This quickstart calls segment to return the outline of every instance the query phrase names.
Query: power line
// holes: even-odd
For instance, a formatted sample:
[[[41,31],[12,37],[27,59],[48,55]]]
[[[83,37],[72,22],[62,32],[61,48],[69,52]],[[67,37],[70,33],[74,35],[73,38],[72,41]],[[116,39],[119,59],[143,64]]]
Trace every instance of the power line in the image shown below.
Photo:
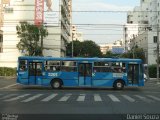
[[[142,10],[138,11],[124,10],[71,10],[73,11],[69,11],[69,13],[121,13],[136,12],[145,12],[149,13],[156,12],[160,12],[160,11],[157,10],[153,11],[148,11],[150,10],[146,11],[140,11]],[[34,12],[35,10],[34,9],[32,10],[28,9],[28,10],[27,9],[23,10],[14,9],[13,11],[32,11]],[[49,12],[52,13],[58,13],[62,11],[51,11],[53,12]],[[6,10],[5,9],[8,9],[6,8],[8,7],[4,8],[4,10],[1,11],[5,12]],[[49,11],[43,11],[44,13]]]

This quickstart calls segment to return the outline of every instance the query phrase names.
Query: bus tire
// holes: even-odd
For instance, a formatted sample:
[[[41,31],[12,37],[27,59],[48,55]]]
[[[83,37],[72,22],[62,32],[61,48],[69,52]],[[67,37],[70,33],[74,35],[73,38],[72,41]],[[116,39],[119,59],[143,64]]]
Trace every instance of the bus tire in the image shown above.
[[[122,90],[124,87],[124,82],[122,80],[119,80],[115,81],[113,86],[114,88],[114,89],[118,90]]]
[[[54,79],[51,81],[51,85],[52,89],[60,89],[62,86],[62,81],[59,79]]]

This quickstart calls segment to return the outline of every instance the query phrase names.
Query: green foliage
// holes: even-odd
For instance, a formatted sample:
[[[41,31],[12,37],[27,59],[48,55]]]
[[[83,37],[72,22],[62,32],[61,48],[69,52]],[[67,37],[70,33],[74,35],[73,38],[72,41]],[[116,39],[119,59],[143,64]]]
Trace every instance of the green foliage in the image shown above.
[[[129,58],[142,59],[144,62],[145,60],[145,54],[142,48],[139,48],[137,47],[131,50],[126,53],[123,54],[119,57],[125,58]]]
[[[102,56],[105,57],[110,58],[115,57],[119,57],[121,55],[119,54],[114,54],[110,51],[107,51],[105,55]]]
[[[150,65],[149,68],[149,77],[152,78],[156,78],[157,76],[157,65]]]
[[[4,67],[0,67],[0,76],[16,76],[16,68],[12,68]]]
[[[73,53],[74,57],[101,57],[102,55],[101,50],[100,52],[100,47],[94,42],[90,40],[88,40],[83,42],[77,41],[73,41],[73,47],[74,45],[73,49],[74,47],[73,51],[74,51]],[[67,46],[67,56],[71,56],[72,52],[72,42],[70,42]]]
[[[37,56],[42,55],[42,50],[43,46],[42,46],[43,41],[43,37],[46,37],[48,34],[47,30],[42,26],[38,27],[34,25],[30,24],[26,22],[21,22],[20,25],[18,25],[16,26],[17,34],[20,39],[19,43],[17,44],[17,48],[20,50],[24,51],[24,50],[26,51],[26,55],[33,56]],[[41,40],[41,45],[39,45],[39,43]]]

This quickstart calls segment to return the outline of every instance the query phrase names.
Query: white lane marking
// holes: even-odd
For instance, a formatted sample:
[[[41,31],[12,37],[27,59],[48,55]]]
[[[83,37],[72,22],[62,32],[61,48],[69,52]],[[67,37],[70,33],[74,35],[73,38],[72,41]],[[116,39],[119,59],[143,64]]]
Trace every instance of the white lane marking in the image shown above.
[[[65,96],[58,100],[58,101],[62,102],[66,101],[70,98],[72,94],[66,94]]]
[[[18,94],[10,94],[8,95],[7,95],[1,98],[0,99],[6,99],[16,95]]]
[[[77,101],[80,101],[78,102],[83,101],[85,100],[85,94],[80,94],[77,99]]]
[[[135,96],[143,101],[149,103],[154,101],[149,99],[148,99],[145,97],[139,95],[135,95]]]
[[[95,94],[94,95],[94,101],[98,102],[101,101],[102,101],[102,100],[100,96],[101,95]]]
[[[43,95],[44,94],[37,94],[37,95],[30,97],[27,99],[20,102],[29,102],[36,99],[37,98]]]
[[[53,94],[47,97],[40,101],[46,102],[49,101],[58,95],[59,94]]]
[[[121,95],[130,102],[135,102],[135,99],[134,99],[127,95]]]
[[[5,89],[18,85],[20,83],[16,83],[16,84],[9,85],[2,88],[0,88],[1,89]]]
[[[113,102],[120,102],[120,100],[118,98],[111,94],[108,95]]]
[[[21,95],[13,98],[11,98],[3,101],[8,101],[6,102],[11,101],[18,100],[18,99],[31,95],[29,94],[23,94],[25,95]]]
[[[149,97],[155,100],[160,101],[160,98],[150,95],[146,95]]]

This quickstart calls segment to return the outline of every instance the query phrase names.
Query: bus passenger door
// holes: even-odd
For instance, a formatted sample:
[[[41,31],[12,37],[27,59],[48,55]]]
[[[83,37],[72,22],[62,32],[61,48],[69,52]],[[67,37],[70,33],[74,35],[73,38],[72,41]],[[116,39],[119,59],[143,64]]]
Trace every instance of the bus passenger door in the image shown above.
[[[42,62],[29,62],[29,84],[32,85],[37,85],[37,84],[41,85],[42,83]]]
[[[80,63],[78,67],[79,77],[79,86],[91,86],[92,84],[92,64],[90,63]]]
[[[139,64],[128,64],[128,85],[138,85],[139,83]]]

